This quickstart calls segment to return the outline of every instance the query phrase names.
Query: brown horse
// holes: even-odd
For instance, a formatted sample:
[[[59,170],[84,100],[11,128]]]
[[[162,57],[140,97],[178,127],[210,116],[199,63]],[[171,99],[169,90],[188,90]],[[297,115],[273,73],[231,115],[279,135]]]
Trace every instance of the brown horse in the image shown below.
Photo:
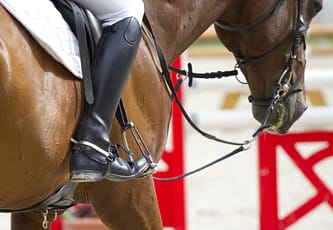
[[[70,139],[80,116],[83,102],[81,81],[74,78],[64,67],[53,60],[34,40],[21,25],[0,6],[0,128],[0,151],[1,155],[0,180],[0,209],[18,210],[33,206],[45,199],[66,183],[69,177],[69,159]],[[300,0],[303,5],[294,0],[283,0],[273,14],[252,28],[231,32],[221,25],[235,26],[253,22],[276,6],[276,0],[261,1],[251,0],[246,1],[226,0],[145,0],[146,12],[168,63],[178,56],[191,44],[213,23],[219,21],[216,27],[219,36],[223,42],[238,58],[239,64],[247,78],[254,102],[253,109],[254,115],[261,123],[269,105],[260,102],[269,99],[273,96],[274,87],[281,77],[291,54],[297,58],[292,63],[292,78],[287,82],[302,90],[288,95],[288,100],[281,100],[280,107],[285,108],[273,113],[268,120],[277,132],[286,132],[293,122],[301,115],[305,108],[304,90],[301,78],[305,65],[304,49],[305,43],[301,35],[294,48],[294,36],[277,46],[297,28],[299,12],[302,12],[301,18],[307,26],[321,7],[319,0]],[[169,93],[161,76],[155,49],[148,32],[144,32],[136,63],[123,96],[130,119],[136,124],[156,161],[160,159],[166,140],[171,109],[171,101]],[[75,202],[91,203],[99,218],[111,229],[131,230],[136,229],[163,229],[152,178],[148,178],[122,183],[103,181],[94,183],[78,184],[75,195]],[[42,229],[42,216],[40,212],[29,212],[12,214],[12,230],[31,230]],[[115,125],[111,134],[113,142],[121,142],[119,126]],[[272,49],[272,53],[248,65],[240,59],[251,59],[261,56]],[[131,150],[138,152],[132,140],[130,140]]]

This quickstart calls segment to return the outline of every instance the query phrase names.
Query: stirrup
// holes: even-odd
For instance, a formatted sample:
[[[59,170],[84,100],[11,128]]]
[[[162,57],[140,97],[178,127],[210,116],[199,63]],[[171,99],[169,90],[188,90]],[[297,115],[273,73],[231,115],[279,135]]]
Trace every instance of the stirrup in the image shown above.
[[[92,143],[87,141],[78,141],[74,140],[75,145],[72,150],[71,163],[70,161],[71,175],[70,177],[73,182],[96,182],[104,179],[116,182],[121,182],[145,177],[151,174],[155,171],[156,167],[154,164],[150,164],[145,157],[141,156],[131,161],[125,161],[119,156],[118,151],[119,146],[117,145],[112,146],[113,151],[108,152],[104,151],[98,151],[102,149]]]
[[[130,132],[138,147],[141,153],[141,155],[145,157],[147,161],[151,168],[156,168],[158,164],[153,161],[152,155],[148,147],[144,141],[142,136],[138,130],[133,122],[127,122],[126,124],[122,124],[122,134],[121,132],[123,145],[121,145],[121,146],[127,155],[128,156],[128,160],[129,162],[133,160],[133,154],[129,147],[127,140],[127,131],[131,131]]]

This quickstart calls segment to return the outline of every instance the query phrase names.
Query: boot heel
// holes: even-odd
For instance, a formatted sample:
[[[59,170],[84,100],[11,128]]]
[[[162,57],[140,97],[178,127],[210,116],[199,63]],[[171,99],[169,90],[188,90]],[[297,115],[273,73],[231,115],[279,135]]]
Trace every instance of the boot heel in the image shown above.
[[[103,176],[101,172],[95,171],[85,171],[79,170],[81,171],[72,171],[70,176],[70,180],[77,183],[88,182],[94,182],[99,181],[103,179]]]

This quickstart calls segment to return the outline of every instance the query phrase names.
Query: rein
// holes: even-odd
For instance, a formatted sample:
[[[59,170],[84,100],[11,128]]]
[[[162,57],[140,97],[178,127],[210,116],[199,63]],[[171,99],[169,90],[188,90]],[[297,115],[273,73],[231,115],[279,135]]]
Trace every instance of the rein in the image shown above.
[[[260,125],[260,127],[251,135],[252,139],[244,141],[245,142],[238,144],[241,145],[232,151],[220,157],[213,161],[198,168],[183,174],[176,176],[172,177],[164,178],[153,177],[154,180],[159,181],[167,182],[182,179],[191,175],[199,172],[218,163],[227,159],[239,153],[247,150],[251,148],[251,145],[265,129],[271,127],[267,123],[270,116],[278,102],[283,99],[284,93],[283,89],[277,88],[275,89],[274,95],[270,102],[270,106],[268,107],[264,122]],[[176,101],[182,112],[184,112],[183,109],[184,109],[182,105],[178,103],[179,99],[175,99]],[[177,94],[176,96],[176,97],[178,98]],[[186,119],[188,122],[190,121]]]
[[[154,35],[152,28],[146,15],[145,15],[143,19],[151,33],[153,38],[155,47],[157,51],[158,57],[161,65],[162,71],[161,73],[164,78],[166,83],[170,90],[172,95],[171,97],[174,98],[184,117],[189,124],[194,129],[204,137],[214,141],[226,144],[240,146],[247,145],[253,141],[252,139],[241,142],[235,142],[221,139],[211,134],[207,133],[202,130],[196,125],[195,124],[189,115],[186,111],[181,101],[177,95],[177,93],[172,81],[172,80],[168,66],[162,50],[157,40]]]
[[[195,73],[193,72],[193,68],[191,63],[188,63],[188,71],[182,70],[169,65],[168,69],[180,75],[182,75],[188,78],[189,80],[188,86],[191,87],[193,86],[193,82],[194,78],[205,79],[220,79],[224,77],[237,76],[238,74],[238,72],[236,68],[234,70],[230,71],[221,71],[206,73]],[[179,78],[175,86],[175,90],[178,91],[179,88],[182,83],[183,83],[184,79],[185,78]]]
[[[193,121],[186,111],[184,107],[177,94],[176,89],[173,84],[168,66],[165,58],[161,48],[154,35],[152,28],[146,14],[143,19],[153,38],[154,44],[157,51],[158,57],[161,65],[162,71],[161,73],[164,78],[166,83],[170,90],[172,94],[172,98],[175,100],[183,115],[186,120],[190,125],[194,129],[203,136],[208,139],[218,142],[231,145],[240,146],[236,148],[236,149],[212,162],[201,167],[197,169],[181,175],[175,177],[165,178],[161,178],[153,177],[154,180],[161,181],[172,181],[184,178],[200,171],[215,164],[224,160],[236,154],[249,149],[251,145],[264,130],[266,128],[266,124],[262,124],[254,133],[250,139],[242,142],[235,142],[221,139],[211,134],[205,132],[198,127]],[[275,97],[275,101],[279,99],[279,97]]]
[[[168,67],[164,56],[162,50],[155,37],[151,26],[146,15],[144,17],[144,21],[146,24],[152,35],[162,69],[162,74],[172,94],[172,98],[174,98],[184,117],[191,127],[206,138],[218,142],[231,145],[239,146],[239,147],[215,160],[201,167],[183,174],[174,177],[162,178],[153,177],[154,180],[161,181],[175,181],[196,173],[231,157],[238,153],[248,150],[251,146],[251,145],[264,130],[271,127],[271,126],[268,122],[276,106],[283,100],[284,100],[290,96],[301,91],[301,89],[295,89],[295,85],[301,78],[303,74],[298,77],[292,86],[290,86],[293,76],[292,69],[292,65],[297,56],[297,51],[300,44],[301,40],[305,43],[305,33],[309,26],[304,23],[303,10],[303,0],[298,0],[297,8],[298,8],[296,27],[285,39],[269,51],[258,57],[247,59],[236,58],[238,64],[244,67],[256,64],[272,54],[292,38],[293,42],[290,57],[286,64],[286,67],[281,76],[274,90],[272,99],[265,101],[269,105],[263,122],[253,134],[250,139],[242,142],[236,142],[219,139],[215,136],[205,132],[196,125],[194,123],[184,108],[182,103],[177,95],[177,90],[184,79],[177,82],[176,86],[173,85],[170,74],[169,69],[178,73],[189,77],[189,86],[192,85],[194,77],[203,78],[220,78],[235,75],[237,75],[237,70],[204,74],[194,74],[192,71],[192,65],[188,64],[189,71],[180,70],[173,67]],[[254,22],[246,25],[236,26],[228,26],[216,21],[215,25],[225,30],[236,31],[247,30],[256,27],[278,12],[285,0],[278,0],[272,10],[266,15]],[[254,103],[261,102],[256,100],[250,96],[250,102]],[[287,81],[283,78],[289,74]]]

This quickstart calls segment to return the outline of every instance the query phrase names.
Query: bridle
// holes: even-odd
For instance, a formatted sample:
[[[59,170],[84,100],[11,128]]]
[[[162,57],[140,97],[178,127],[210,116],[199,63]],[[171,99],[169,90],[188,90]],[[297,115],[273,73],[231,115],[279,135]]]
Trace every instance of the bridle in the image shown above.
[[[297,9],[297,17],[296,22],[295,29],[292,31],[282,40],[275,46],[271,49],[261,55],[251,58],[247,58],[235,57],[239,65],[245,67],[257,64],[259,63],[271,55],[285,45],[288,41],[293,40],[293,45],[292,45],[290,58],[294,60],[297,58],[297,50],[301,42],[305,42],[305,34],[309,27],[310,26],[305,24],[303,7],[304,3],[303,0],[298,0]],[[286,0],[278,0],[271,10],[266,14],[260,18],[253,22],[248,24],[235,26],[231,26],[224,24],[220,21],[216,21],[215,24],[220,29],[228,31],[237,32],[249,30],[259,26],[270,18],[276,15],[285,1]]]
[[[153,38],[162,69],[162,74],[168,87],[172,93],[172,97],[176,102],[187,122],[199,133],[206,138],[222,143],[238,146],[240,146],[231,152],[219,158],[212,162],[192,171],[178,176],[167,178],[158,178],[154,177],[155,180],[164,181],[171,181],[181,179],[198,172],[226,159],[238,153],[249,149],[251,145],[263,131],[271,126],[268,122],[276,106],[291,95],[301,91],[301,89],[295,89],[297,82],[301,80],[303,73],[296,79],[292,86],[293,74],[292,67],[294,62],[297,58],[299,45],[303,42],[305,49],[305,34],[309,27],[310,26],[305,24],[303,10],[303,0],[298,0],[297,9],[297,15],[295,29],[285,38],[270,50],[259,56],[251,58],[245,58],[235,57],[239,66],[245,68],[259,63],[263,60],[271,55],[285,45],[288,41],[292,40],[292,45],[289,58],[278,82],[274,90],[272,98],[266,101],[260,101],[250,97],[252,103],[264,104],[267,108],[267,112],[264,121],[258,129],[253,134],[250,139],[240,142],[233,142],[220,139],[200,129],[193,121],[186,111],[177,95],[177,91],[172,82],[168,66],[162,51],[153,33],[148,19],[144,17],[144,20]],[[257,26],[263,23],[278,12],[285,0],[278,0],[270,12],[254,22],[245,25],[235,26],[228,26],[218,21],[214,22],[216,26],[224,30],[233,31],[239,31],[248,30]],[[188,72],[184,71],[186,76],[193,74],[190,69]],[[175,71],[173,67],[172,71]]]
[[[274,90],[272,98],[267,100],[260,100],[256,99],[252,96],[249,97],[249,101],[254,104],[268,107],[267,113],[262,124],[263,127],[268,128],[267,122],[273,111],[276,104],[283,101],[290,96],[301,91],[301,89],[296,89],[297,84],[301,79],[304,74],[304,72],[297,76],[295,81],[293,83],[293,65],[298,56],[298,50],[301,44],[304,44],[304,50],[306,47],[305,36],[309,26],[305,23],[304,16],[304,0],[297,0],[297,11],[295,27],[290,33],[275,46],[269,50],[258,56],[247,58],[242,58],[238,56],[235,56],[237,63],[237,67],[245,68],[256,65],[260,63],[280,49],[285,46],[288,42],[292,41],[289,57],[282,72]],[[276,15],[285,1],[286,0],[278,0],[269,13],[251,23],[237,26],[232,26],[226,25],[219,21],[215,21],[215,26],[223,30],[230,31],[244,31],[252,29],[260,25],[270,18]]]

